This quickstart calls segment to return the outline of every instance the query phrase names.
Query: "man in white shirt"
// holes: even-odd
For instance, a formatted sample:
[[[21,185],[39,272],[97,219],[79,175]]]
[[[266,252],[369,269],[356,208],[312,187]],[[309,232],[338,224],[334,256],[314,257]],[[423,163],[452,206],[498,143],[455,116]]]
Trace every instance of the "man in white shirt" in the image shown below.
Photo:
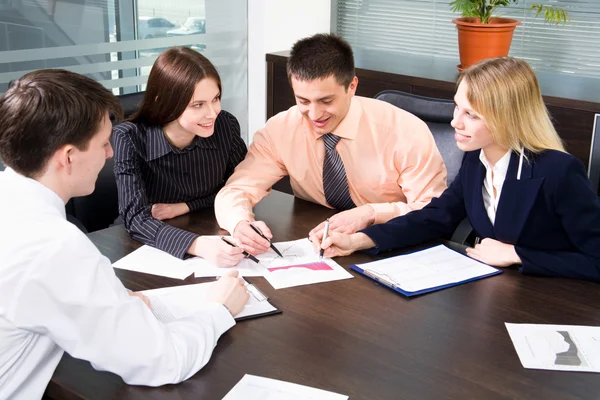
[[[105,162],[113,153],[109,140],[112,130],[108,112],[121,115],[120,105],[111,92],[89,78],[63,70],[40,70],[28,74],[16,82],[0,99],[0,156],[8,168],[0,177],[0,399],[32,399],[41,397],[64,351],[77,358],[89,360],[95,368],[119,374],[127,383],[154,386],[181,382],[194,374],[207,363],[219,337],[236,323],[232,316],[240,312],[248,298],[243,282],[232,273],[215,284],[206,304],[200,305],[196,314],[165,324],[157,320],[141,295],[131,295],[115,275],[109,260],[101,254],[83,233],[65,219],[65,204],[71,197],[87,195],[93,191],[97,177]]]

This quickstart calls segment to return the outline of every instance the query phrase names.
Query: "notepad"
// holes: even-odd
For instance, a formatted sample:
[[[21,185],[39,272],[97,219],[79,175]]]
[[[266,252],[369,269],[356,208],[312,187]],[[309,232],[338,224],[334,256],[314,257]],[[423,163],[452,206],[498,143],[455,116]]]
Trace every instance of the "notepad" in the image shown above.
[[[215,282],[176,286],[142,291],[150,300],[153,312],[157,318],[164,323],[167,323],[199,312],[206,303],[206,297],[211,287]],[[247,284],[248,291],[250,295],[249,300],[242,311],[235,316],[236,321],[262,316],[279,313],[281,312],[268,301],[268,297],[253,285]]]
[[[354,265],[350,268],[408,297],[443,289],[453,286],[499,274],[501,270],[479,262],[442,245],[438,245],[424,250],[368,263]]]

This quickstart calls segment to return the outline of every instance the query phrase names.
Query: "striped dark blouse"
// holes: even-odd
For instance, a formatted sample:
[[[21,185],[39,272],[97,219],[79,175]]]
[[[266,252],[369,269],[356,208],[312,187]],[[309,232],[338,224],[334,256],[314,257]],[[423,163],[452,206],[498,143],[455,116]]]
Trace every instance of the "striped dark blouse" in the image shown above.
[[[240,135],[240,125],[235,117],[225,111],[221,111],[215,122],[214,134],[207,138],[195,137],[191,145],[183,149],[176,148],[167,141],[161,127],[129,122],[122,123],[114,127],[112,139],[114,150],[115,165],[114,170],[118,187],[119,201],[119,211],[128,231],[134,239],[167,252],[181,259],[198,235],[172,226],[152,217],[151,210],[152,205],[158,203],[186,203],[191,211],[214,206],[215,196],[231,175],[238,163],[244,159],[247,149]]]

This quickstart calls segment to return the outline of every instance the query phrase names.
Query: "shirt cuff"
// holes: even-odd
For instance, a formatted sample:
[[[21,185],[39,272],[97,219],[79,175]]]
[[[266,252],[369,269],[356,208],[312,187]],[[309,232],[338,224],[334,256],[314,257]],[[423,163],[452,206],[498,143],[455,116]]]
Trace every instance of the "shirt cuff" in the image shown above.
[[[253,213],[237,213],[227,218],[224,224],[223,223],[223,228],[228,231],[233,236],[234,231],[238,224],[242,221],[246,221],[253,222],[255,219]]]
[[[398,209],[394,203],[367,203],[374,209],[375,215],[374,224],[381,224],[386,222],[393,218],[399,216]]]
[[[180,259],[183,259],[186,253],[194,241],[200,235],[166,224],[164,224],[157,233],[155,241],[155,247],[172,255]]]
[[[214,323],[215,330],[219,336],[224,333],[236,324],[236,321],[226,307],[222,304],[214,302],[216,303],[207,303],[202,309],[202,314],[208,314]]]

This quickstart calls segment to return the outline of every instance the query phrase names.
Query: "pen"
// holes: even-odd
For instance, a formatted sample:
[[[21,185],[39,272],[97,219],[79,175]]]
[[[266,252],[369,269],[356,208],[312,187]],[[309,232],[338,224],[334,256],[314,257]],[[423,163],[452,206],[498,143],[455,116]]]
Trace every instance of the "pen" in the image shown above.
[[[242,254],[249,258],[251,260],[257,263],[260,263],[260,261],[255,257],[244,250]],[[230,241],[224,237],[221,237],[221,241],[222,240],[229,245],[233,247],[239,247],[234,243]]]
[[[250,227],[259,235],[263,238],[270,242],[270,248],[274,250],[274,252],[282,258],[283,258],[283,256],[280,252],[271,242],[262,232],[259,228],[255,227],[254,225],[250,223]]]
[[[322,239],[321,247],[322,247],[327,237],[328,233],[329,225],[329,219],[327,218],[325,222],[324,233]],[[324,255],[324,250],[325,249],[321,248],[319,255],[319,260],[321,261]]]
[[[474,243],[474,245],[476,245],[480,243],[480,238],[478,237],[476,237]]]

